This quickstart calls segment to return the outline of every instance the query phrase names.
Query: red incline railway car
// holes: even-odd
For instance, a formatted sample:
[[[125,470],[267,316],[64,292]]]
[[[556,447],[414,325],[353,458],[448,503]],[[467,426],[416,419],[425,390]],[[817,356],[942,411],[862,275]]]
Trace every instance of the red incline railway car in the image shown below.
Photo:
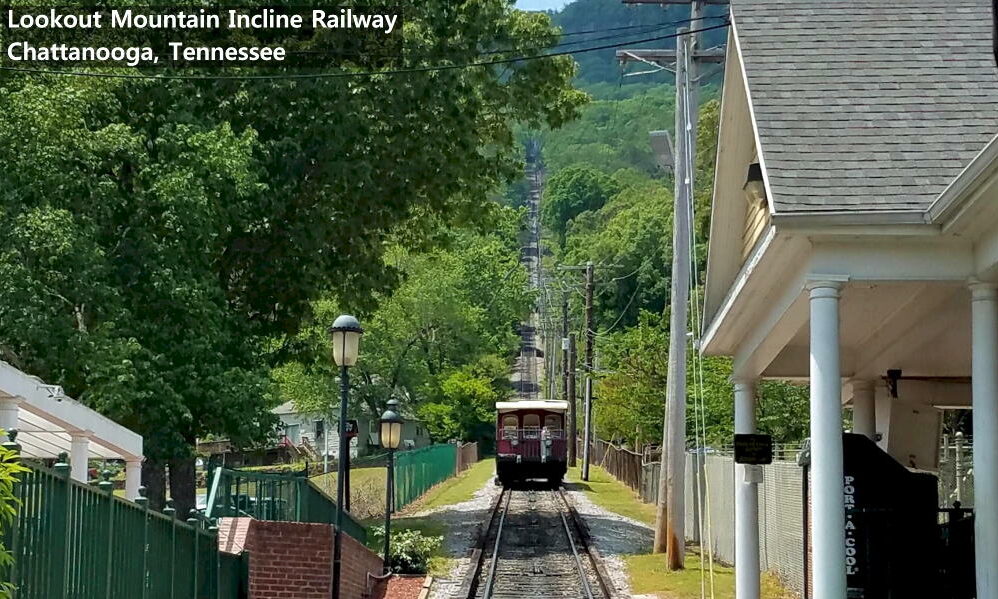
[[[567,469],[566,418],[569,402],[553,400],[526,400],[528,401],[497,402],[497,477],[500,484],[507,485],[532,479],[544,479],[553,487],[559,486]]]

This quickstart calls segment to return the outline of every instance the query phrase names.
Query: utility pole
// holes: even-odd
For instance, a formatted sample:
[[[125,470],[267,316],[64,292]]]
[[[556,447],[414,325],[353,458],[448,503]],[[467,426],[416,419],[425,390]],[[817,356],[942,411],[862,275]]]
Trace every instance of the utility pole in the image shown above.
[[[675,111],[674,217],[670,323],[670,337],[667,393],[663,427],[662,453],[654,548],[655,552],[665,552],[668,570],[683,569],[685,546],[686,365],[690,271],[690,211],[694,181],[694,164],[699,102],[699,72],[697,61],[723,62],[723,50],[700,50],[700,35],[689,31],[702,28],[704,4],[725,4],[726,0],[622,0],[627,4],[690,4],[690,28],[677,31],[676,50],[623,50],[617,52],[617,58],[624,62],[632,60],[661,67],[675,73],[676,102]],[[673,70],[666,65],[674,58],[675,62]]]
[[[569,466],[573,467],[576,465],[577,443],[578,438],[577,421],[576,379],[577,363],[576,336],[574,332],[568,333],[568,355],[567,396],[566,398],[569,402],[569,436],[570,440],[569,449]]]
[[[676,151],[672,273],[671,290],[670,337],[663,447],[667,449],[663,455],[660,480],[665,482],[665,493],[660,495],[656,520],[655,551],[666,551],[668,569],[673,570],[683,569],[685,549],[684,523],[685,513],[684,498],[685,485],[684,476],[686,443],[685,418],[686,396],[686,342],[689,283],[689,182],[692,177],[688,167],[690,147],[688,129],[689,125],[687,75],[689,41],[686,35],[680,35],[677,39],[676,84]],[[685,28],[679,32],[685,34]]]
[[[594,336],[593,307],[594,265],[590,260],[586,265],[585,302],[585,333],[586,337],[585,358],[585,381],[584,396],[585,422],[583,456],[582,481],[589,481],[590,459],[590,445],[592,441],[592,415],[593,367]]]
[[[584,265],[568,266],[559,266],[558,270],[569,271],[585,270],[585,337],[586,343],[584,361],[585,376],[584,383],[584,419],[582,467],[582,480],[589,481],[590,451],[590,445],[592,438],[592,423],[593,379],[593,361],[595,337],[595,324],[593,314],[594,281],[596,268],[621,268],[616,264],[609,265],[605,264],[595,265],[591,260]],[[572,364],[573,371],[571,380],[574,386],[574,364]]]
[[[561,350],[562,348],[562,398],[569,403],[569,420],[567,428],[568,438],[567,456],[570,467],[574,467],[576,462],[575,415],[574,386],[570,395],[569,380],[570,367],[569,360],[570,345],[569,336],[569,317],[567,293],[563,292]]]

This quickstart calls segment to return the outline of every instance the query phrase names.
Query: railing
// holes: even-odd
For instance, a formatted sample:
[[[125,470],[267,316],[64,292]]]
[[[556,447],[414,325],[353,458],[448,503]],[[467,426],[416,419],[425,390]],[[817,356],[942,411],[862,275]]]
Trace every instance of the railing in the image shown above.
[[[63,458],[52,469],[30,463],[15,488],[20,505],[14,524],[6,534],[5,543],[14,558],[13,568],[0,572],[0,578],[15,585],[14,599],[101,599],[122,597],[142,599],[217,599],[219,585],[217,534],[212,530],[205,530],[203,520],[191,519],[186,523],[177,519],[170,508],[163,514],[150,510],[144,497],[137,498],[135,503],[113,497],[113,483],[105,479],[97,489],[70,479],[67,459]]]
[[[399,452],[395,455],[395,475],[394,506],[397,511],[401,509],[422,495],[432,487],[455,474],[457,447],[453,444],[440,444],[414,450]]]
[[[307,478],[294,473],[284,474],[262,473],[234,470],[218,467],[214,473],[207,502],[206,515],[209,519],[228,517],[251,517],[259,520],[303,522],[333,524],[335,520],[335,502]],[[366,529],[348,513],[344,515],[343,531],[363,543],[367,541]]]
[[[597,439],[591,446],[590,463],[602,467],[615,478],[624,483],[632,489],[638,492],[642,491],[642,473],[643,455],[632,451],[617,447],[608,442]],[[583,442],[579,440],[577,452],[578,457],[583,455]]]

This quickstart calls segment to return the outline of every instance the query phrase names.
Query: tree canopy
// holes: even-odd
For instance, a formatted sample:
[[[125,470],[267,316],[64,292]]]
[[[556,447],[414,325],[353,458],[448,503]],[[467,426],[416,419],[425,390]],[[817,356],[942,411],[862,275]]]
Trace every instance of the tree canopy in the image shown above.
[[[195,438],[214,433],[244,444],[267,437],[273,424],[268,409],[277,400],[269,369],[294,357],[293,339],[304,324],[329,313],[312,313],[321,297],[335,297],[343,310],[368,312],[399,283],[402,270],[385,252],[432,247],[442,223],[473,223],[487,217],[489,192],[521,171],[512,131],[515,124],[557,126],[575,115],[585,96],[571,89],[573,61],[563,57],[484,67],[336,78],[163,80],[74,77],[3,72],[0,79],[0,210],[7,233],[0,241],[0,350],[4,359],[65,387],[67,392],[143,434],[150,463],[189,456]],[[456,3],[446,0],[401,1],[405,14],[406,67],[462,61],[500,46],[510,53],[549,46],[558,38],[546,15],[518,12],[505,0]],[[211,71],[232,76],[242,70]]]
[[[436,438],[473,440],[489,433],[495,401],[506,398],[511,392],[508,375],[519,340],[514,326],[526,317],[535,298],[527,283],[527,272],[519,262],[518,235],[524,212],[505,207],[497,224],[488,234],[463,229],[451,230],[447,246],[427,252],[410,252],[398,247],[386,256],[402,274],[404,280],[395,290],[378,298],[377,308],[364,316],[361,358],[351,374],[351,408],[378,417],[388,399],[398,399],[408,414],[421,417]],[[333,392],[336,373],[330,366],[327,324],[342,309],[335,296],[316,301],[314,320],[287,344],[297,346],[299,358],[274,370],[284,400],[292,400],[300,410],[329,415],[337,404]]]
[[[547,183],[540,211],[542,224],[556,234],[559,243],[564,244],[566,232],[572,220],[585,212],[599,209],[617,192],[618,186],[614,180],[597,169],[584,165],[576,165],[557,172]]]

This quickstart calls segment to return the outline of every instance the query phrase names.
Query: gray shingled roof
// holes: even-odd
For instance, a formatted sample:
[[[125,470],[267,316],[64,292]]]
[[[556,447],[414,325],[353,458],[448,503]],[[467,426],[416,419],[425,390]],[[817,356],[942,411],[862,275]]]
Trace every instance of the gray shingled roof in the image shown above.
[[[990,0],[732,0],[732,7],[770,183],[777,212],[893,210],[924,210],[998,132],[998,81],[992,48]]]

